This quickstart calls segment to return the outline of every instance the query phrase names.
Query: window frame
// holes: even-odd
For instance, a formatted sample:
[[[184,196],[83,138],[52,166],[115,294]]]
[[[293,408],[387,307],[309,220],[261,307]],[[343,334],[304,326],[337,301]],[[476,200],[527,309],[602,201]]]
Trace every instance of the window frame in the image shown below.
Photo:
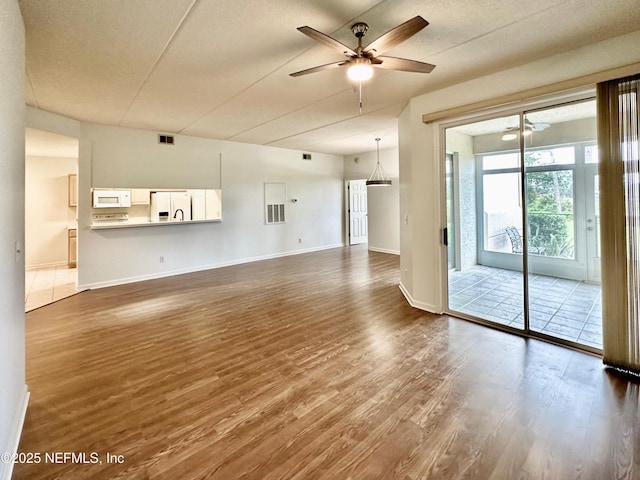
[[[587,147],[597,145],[597,139],[580,142],[562,143],[537,147],[526,147],[525,152],[548,150],[556,148],[574,147],[574,162],[569,164],[560,164],[542,165],[525,167],[525,173],[564,171],[572,171],[573,177],[573,204],[574,254],[573,258],[549,257],[534,255],[530,255],[529,273],[557,276],[566,276],[568,272],[576,279],[583,279],[586,256],[586,246],[584,218],[584,205],[585,193],[584,182],[586,171],[589,167],[598,164],[590,163],[585,163],[585,151]],[[490,156],[511,153],[519,154],[518,148],[491,152],[485,152],[475,155],[476,169],[476,216],[478,264],[522,271],[522,255],[509,252],[498,252],[485,249],[485,240],[486,227],[484,217],[484,176],[505,173],[515,173],[522,175],[521,167],[516,167],[493,169],[483,169],[483,159]]]

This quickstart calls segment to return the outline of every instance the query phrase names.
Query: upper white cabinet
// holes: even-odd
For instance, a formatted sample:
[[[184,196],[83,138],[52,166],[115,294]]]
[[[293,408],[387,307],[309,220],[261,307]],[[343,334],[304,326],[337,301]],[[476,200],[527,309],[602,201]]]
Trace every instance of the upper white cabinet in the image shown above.
[[[131,205],[150,205],[150,189],[139,189],[131,189]]]

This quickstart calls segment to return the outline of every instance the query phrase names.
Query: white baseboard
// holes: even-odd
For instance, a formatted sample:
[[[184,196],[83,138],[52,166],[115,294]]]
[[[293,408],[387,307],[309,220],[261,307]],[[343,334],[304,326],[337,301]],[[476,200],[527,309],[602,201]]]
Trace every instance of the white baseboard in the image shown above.
[[[396,250],[387,249],[369,246],[367,250],[382,253],[392,254],[396,255],[400,255],[400,251]]]
[[[52,262],[40,264],[28,265],[25,266],[25,270],[29,271],[32,270],[61,267],[65,266],[65,268],[68,264],[67,260],[60,262]]]
[[[432,313],[441,313],[443,312],[438,312],[436,306],[431,304],[419,301],[413,298],[408,291],[404,285],[400,282],[399,287],[401,291],[405,297],[407,301],[412,307]]]
[[[21,400],[18,404],[18,408],[14,417],[14,422],[11,429],[11,434],[6,452],[0,452],[5,453],[13,454],[17,453],[21,436],[30,396],[27,386],[25,384]],[[13,472],[14,464],[13,462],[7,463],[0,462],[0,480],[10,480]]]
[[[131,283],[162,278],[178,275],[226,267],[236,265],[277,258],[308,253],[336,248],[341,248],[346,245],[342,243],[292,251],[247,258],[222,263],[204,265],[190,268],[173,270],[137,276],[98,282],[77,285],[77,290],[83,290],[103,288]]]

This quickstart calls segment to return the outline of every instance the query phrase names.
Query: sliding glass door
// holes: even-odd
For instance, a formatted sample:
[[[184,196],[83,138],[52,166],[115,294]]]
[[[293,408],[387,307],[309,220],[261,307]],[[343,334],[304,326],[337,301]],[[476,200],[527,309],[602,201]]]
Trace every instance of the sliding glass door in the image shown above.
[[[596,349],[601,348],[601,325],[599,271],[599,232],[595,100],[579,102],[456,126],[446,129],[446,150],[456,158],[456,174],[446,182],[447,198],[450,194],[457,200],[447,210],[447,226],[456,230],[456,249],[448,249],[448,276],[448,307],[451,312],[501,326]]]
[[[528,292],[530,327],[532,331],[556,338],[601,349],[601,294],[599,280],[599,257],[597,253],[598,236],[597,191],[596,114],[595,100],[591,100],[524,113],[525,143],[524,158],[526,186],[526,212],[529,247],[541,249],[539,254],[529,256],[528,269]]]
[[[451,310],[471,317],[490,321],[501,325],[520,330],[524,330],[524,296],[523,257],[518,243],[522,229],[522,223],[521,172],[519,156],[513,149],[493,154],[502,140],[498,132],[504,129],[518,128],[518,116],[511,116],[459,126],[446,131],[446,150],[454,153],[456,174],[446,188],[452,188],[455,197],[453,218],[447,220],[447,225],[453,224],[456,234],[456,249],[447,253],[456,257],[448,260],[448,305]]]

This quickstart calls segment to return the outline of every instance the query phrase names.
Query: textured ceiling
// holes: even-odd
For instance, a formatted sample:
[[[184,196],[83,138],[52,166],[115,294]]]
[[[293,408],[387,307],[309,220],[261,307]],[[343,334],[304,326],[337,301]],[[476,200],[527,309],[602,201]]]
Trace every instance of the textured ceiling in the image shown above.
[[[240,0],[20,0],[26,31],[27,103],[35,107],[84,121],[234,141],[346,155],[375,149],[374,137],[380,137],[385,148],[397,145],[397,117],[411,97],[452,84],[637,30],[640,23],[639,0],[537,0],[533,3],[513,0],[384,0]],[[288,73],[340,60],[340,55],[295,30],[306,24],[354,48],[357,43],[349,28],[357,20],[370,24],[364,44],[417,14],[423,16],[430,25],[387,54],[437,64],[431,75],[380,70],[363,86],[363,112],[359,115],[358,96],[341,68],[293,78]]]

